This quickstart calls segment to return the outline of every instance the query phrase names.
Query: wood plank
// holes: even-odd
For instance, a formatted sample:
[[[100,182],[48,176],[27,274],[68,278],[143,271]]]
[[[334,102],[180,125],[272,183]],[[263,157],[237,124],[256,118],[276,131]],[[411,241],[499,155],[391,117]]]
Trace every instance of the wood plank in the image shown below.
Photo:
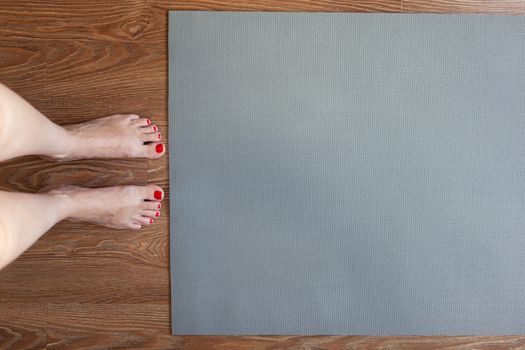
[[[132,41],[140,39],[150,39],[154,37],[160,37],[158,33],[165,31],[156,20],[158,15],[147,2],[139,0],[123,1],[116,0],[98,1],[77,1],[59,0],[50,2],[49,1],[2,1],[0,7],[0,37],[18,39],[36,38],[51,39],[82,39]]]
[[[125,41],[148,40],[165,40],[167,29],[167,9],[182,10],[254,11],[311,11],[350,12],[398,12],[402,11],[401,0],[354,0],[350,1],[328,0],[270,0],[248,1],[231,0],[223,1],[200,0],[192,1],[169,1],[141,0],[127,1],[111,0],[100,2],[62,1],[44,2],[41,7],[38,2],[20,1],[14,2],[4,1],[0,9],[0,37],[24,38],[112,40]]]
[[[506,14],[525,14],[525,0],[438,0],[431,1],[419,0],[403,0],[403,8],[404,12],[443,13],[483,13]]]
[[[238,336],[228,337],[206,336],[185,336],[180,338],[181,347],[187,350],[197,350],[206,349],[215,350],[224,349],[233,350],[256,349],[260,350],[273,349],[327,349],[354,349],[382,350],[389,349],[424,350],[445,349],[449,350],[472,349],[492,349],[522,349],[525,343],[525,337],[385,337],[363,336],[308,336],[304,337],[298,336]]]
[[[169,153],[167,152],[165,157],[157,160],[149,160],[148,179],[149,183],[153,183],[158,185],[162,187],[164,191],[166,196],[163,204],[166,215],[169,215],[169,199],[170,195],[168,170],[169,166]],[[166,138],[162,141],[166,144],[170,141]],[[161,131],[163,130],[161,126]]]
[[[40,104],[39,110],[56,123],[62,125],[79,123],[114,114],[119,114],[132,113],[149,118],[160,127],[163,135],[167,137],[167,96],[163,96],[167,91],[158,92],[160,88],[156,88],[150,92],[145,90],[143,97],[139,98],[129,98],[123,87],[116,86],[117,89],[122,88],[123,90],[121,98],[103,96],[91,97],[86,93],[82,96],[72,94],[70,95],[57,96],[52,93],[45,99],[45,102]],[[158,82],[161,87],[168,84],[161,84],[162,80]]]
[[[14,190],[24,192],[36,192],[48,186],[55,186],[60,184],[79,185],[86,187],[103,187],[117,185],[126,185],[130,184],[143,185],[147,183],[147,160],[125,159],[114,160],[108,159],[75,161],[69,162],[56,162],[37,157],[29,156],[10,160],[2,163],[0,170],[0,189],[7,190]]]
[[[47,342],[47,331],[46,326],[47,310],[47,306],[37,303],[27,301],[22,303],[0,303],[0,350],[23,349],[44,349]]]
[[[224,0],[220,1],[210,0],[205,0],[183,1],[172,2],[164,0],[151,0],[151,2],[157,6],[167,9],[178,10],[237,11],[278,11],[301,12],[401,12],[401,1],[393,0],[354,0],[348,1],[326,0],[285,0],[281,1],[275,0],[262,0],[256,1],[234,0]]]
[[[169,309],[168,305],[125,304],[113,305],[59,304],[52,304],[48,305],[48,322],[47,326],[49,343],[48,349],[72,349],[113,348],[165,349],[172,348],[173,341],[172,337],[168,336],[170,324]]]
[[[91,101],[91,105],[101,99],[131,101],[135,99],[142,101],[148,99],[151,105],[167,99],[167,74],[165,41],[129,42],[100,41],[90,40],[49,40],[47,46],[47,86],[50,93],[54,97],[82,98]]]
[[[0,273],[0,303],[27,301],[45,303],[51,302],[109,304],[133,303],[169,305],[168,237],[165,230],[152,227],[139,231],[111,231],[98,228],[90,230],[96,226],[77,224],[79,229],[71,230],[71,223],[61,223],[49,232],[27,252]],[[159,220],[161,226],[167,226],[167,220]]]
[[[0,82],[8,86],[19,93],[24,94],[29,101],[39,100],[46,91],[46,40],[28,40],[20,41],[3,39],[0,33],[0,65]]]

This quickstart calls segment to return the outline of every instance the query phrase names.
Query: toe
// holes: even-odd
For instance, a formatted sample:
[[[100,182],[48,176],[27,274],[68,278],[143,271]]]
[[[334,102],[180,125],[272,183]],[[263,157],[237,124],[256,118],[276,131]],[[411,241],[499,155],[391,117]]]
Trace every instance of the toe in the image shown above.
[[[140,127],[139,130],[143,133],[148,134],[157,132],[159,130],[157,126],[158,125],[151,125],[144,127]]]
[[[154,221],[153,218],[141,216],[135,219],[136,222],[144,226],[153,224]]]
[[[151,201],[160,201],[164,198],[164,194],[163,190],[159,186],[153,185],[149,185],[144,187],[144,192],[145,190],[144,197],[145,199]]]
[[[142,210],[149,210],[156,211],[160,211],[161,207],[161,203],[160,202],[152,201],[147,201],[149,202],[144,202],[141,207]]]
[[[142,225],[140,223],[136,222],[132,223],[130,226],[130,228],[133,229],[137,230],[142,228]]]
[[[145,210],[142,212],[142,216],[151,218],[156,219],[154,218],[159,218],[161,214],[160,215],[160,211],[150,210]]]
[[[143,145],[144,149],[145,157],[148,158],[154,159],[159,158],[163,156],[166,150],[166,148],[164,144],[160,142],[155,142]]]
[[[151,125],[151,123],[150,119],[146,118],[138,118],[132,121],[133,125],[134,125],[138,127],[143,127]]]
[[[160,141],[162,137],[160,133],[158,131],[157,133],[143,134],[141,136],[141,140],[144,142],[151,142]]]

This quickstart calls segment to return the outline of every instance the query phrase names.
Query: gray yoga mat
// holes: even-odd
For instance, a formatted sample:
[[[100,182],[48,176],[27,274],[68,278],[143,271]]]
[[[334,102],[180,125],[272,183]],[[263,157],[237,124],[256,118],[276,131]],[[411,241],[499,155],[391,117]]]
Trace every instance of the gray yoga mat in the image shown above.
[[[525,18],[469,15],[169,12],[169,75],[172,311],[174,334],[351,334],[398,335],[525,334]]]

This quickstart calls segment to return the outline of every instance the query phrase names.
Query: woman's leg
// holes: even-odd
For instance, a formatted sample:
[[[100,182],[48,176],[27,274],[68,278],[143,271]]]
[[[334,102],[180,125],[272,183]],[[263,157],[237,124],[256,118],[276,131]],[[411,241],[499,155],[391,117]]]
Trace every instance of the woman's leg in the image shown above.
[[[53,123],[21,97],[4,85],[0,84],[0,161],[24,155],[40,155],[58,159],[107,158],[137,157],[144,158],[158,158],[164,154],[165,148],[161,141],[161,135],[156,125],[152,125],[148,119],[131,114],[120,114],[98,119],[85,123],[62,127]]]
[[[136,115],[122,114],[96,119],[90,122],[62,127],[53,123],[26,101],[4,85],[0,84],[0,161],[26,155],[38,155],[61,159],[138,157],[149,158],[159,158],[165,151],[158,128],[147,119]],[[120,186],[97,189],[88,189],[72,186],[65,186],[47,193],[39,194],[16,193],[0,191],[0,268],[4,267],[31,246],[37,239],[58,222],[65,219],[90,222],[112,228],[121,229],[138,229],[145,225],[150,225],[160,214],[160,202],[163,197],[163,191],[159,186],[149,185],[147,186]]]
[[[116,229],[139,229],[144,225],[153,224],[154,220],[160,216],[161,201],[164,196],[162,189],[154,185],[146,186],[119,186],[96,189],[89,189],[73,186],[66,186],[41,194],[16,193],[0,191],[0,269],[8,264],[25,251],[56,223],[64,219],[89,222]]]

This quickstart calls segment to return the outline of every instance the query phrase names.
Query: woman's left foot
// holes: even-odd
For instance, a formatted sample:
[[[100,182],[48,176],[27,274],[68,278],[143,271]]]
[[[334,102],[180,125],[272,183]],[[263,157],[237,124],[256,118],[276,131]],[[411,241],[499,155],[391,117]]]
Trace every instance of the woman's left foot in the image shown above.
[[[146,118],[142,118],[134,114],[119,114],[97,119],[84,123],[66,126],[64,128],[70,136],[70,140],[64,140],[64,153],[50,155],[52,158],[60,160],[72,160],[88,158],[146,158],[153,159],[160,158],[165,152],[165,145],[161,142],[162,138],[159,128]]]

